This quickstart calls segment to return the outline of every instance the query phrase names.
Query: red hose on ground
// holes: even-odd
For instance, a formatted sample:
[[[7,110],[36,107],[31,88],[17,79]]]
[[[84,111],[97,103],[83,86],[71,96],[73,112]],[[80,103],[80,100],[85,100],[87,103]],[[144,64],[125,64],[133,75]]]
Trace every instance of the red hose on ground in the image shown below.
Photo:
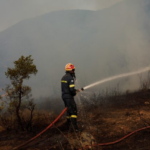
[[[104,143],[97,144],[86,146],[82,148],[81,148],[77,150],[82,150],[86,148],[98,146],[105,146],[115,144],[125,139],[133,134],[142,130],[144,130],[150,128],[150,126],[146,126],[148,127],[144,127],[136,130],[132,132],[121,138],[117,140],[112,142]],[[48,126],[41,132],[26,142],[21,145],[20,145],[16,147],[12,149],[14,150],[18,150],[16,149],[20,148],[25,145],[31,142],[37,138],[46,131],[56,122],[57,122],[58,119],[64,114],[67,109],[66,107],[57,118]]]
[[[150,128],[150,126],[146,126],[148,127],[144,127],[136,130],[132,132],[121,138],[117,140],[112,142],[104,143],[97,144],[86,146],[82,148],[81,148],[77,150],[82,150],[86,148],[98,146],[103,146],[115,144],[125,139],[133,134],[142,130],[144,130]]]
[[[21,147],[29,143],[34,140],[46,131],[56,122],[57,122],[58,119],[64,114],[67,109],[66,107],[57,118],[48,126],[42,131],[38,134],[26,142],[12,149],[15,150],[16,150]]]

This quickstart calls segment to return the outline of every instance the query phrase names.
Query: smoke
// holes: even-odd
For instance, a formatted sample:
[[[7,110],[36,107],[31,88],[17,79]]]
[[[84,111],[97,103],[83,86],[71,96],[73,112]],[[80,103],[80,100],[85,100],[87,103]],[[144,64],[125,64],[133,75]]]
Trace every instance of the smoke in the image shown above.
[[[108,7],[121,0],[107,0],[107,2],[104,0],[62,0],[64,1],[60,0],[28,0],[22,1],[18,0],[8,1],[3,0],[1,1],[0,2],[0,20],[1,22],[0,27],[0,31],[2,31],[15,24],[23,20],[28,18],[32,18],[38,16],[54,11],[73,9],[78,9],[95,10],[102,9]]]
[[[150,21],[149,17],[150,13],[149,0],[125,0],[110,7],[99,11],[77,10],[70,10],[53,12],[36,18],[29,19],[20,23],[5,31],[0,33],[0,48],[2,64],[11,67],[13,61],[18,59],[22,55],[26,56],[31,54],[38,69],[39,70],[36,76],[32,76],[30,80],[25,82],[25,84],[30,85],[33,90],[34,97],[54,95],[60,97],[61,97],[60,81],[62,76],[65,74],[64,68],[66,64],[70,62],[75,65],[78,82],[80,86],[77,85],[76,88],[84,87],[96,81],[120,74],[135,71],[150,65],[150,53],[149,49],[150,45],[150,30],[149,32],[150,25]],[[139,78],[136,74],[135,76],[117,80],[95,87],[94,92],[108,87],[113,88],[119,83],[121,90],[131,89],[131,90],[139,88]],[[97,3],[93,3],[93,9],[97,9],[95,5]],[[7,80],[3,77],[2,77],[3,81]],[[3,67],[3,71],[7,70]]]
[[[124,0],[106,0],[108,1],[104,0],[98,0],[94,2],[94,10],[98,10],[102,8],[103,7],[107,8],[108,7],[109,7],[114,4],[120,2]]]

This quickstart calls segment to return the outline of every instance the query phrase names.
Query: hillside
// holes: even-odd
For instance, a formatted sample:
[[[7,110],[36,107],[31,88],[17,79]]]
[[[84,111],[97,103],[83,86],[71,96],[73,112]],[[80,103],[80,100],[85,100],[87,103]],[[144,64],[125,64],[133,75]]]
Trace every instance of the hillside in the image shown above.
[[[71,131],[71,129],[67,129],[65,125],[65,116],[62,117],[52,128],[47,131],[37,139],[21,148],[23,150],[54,150],[63,149],[67,150],[74,149],[78,149],[86,146],[87,145],[102,143],[106,143],[110,142],[115,141],[132,132],[136,130],[150,125],[150,111],[150,90],[145,90],[132,93],[127,93],[124,95],[109,96],[107,95],[99,95],[97,98],[93,95],[90,99],[90,101],[85,101],[85,99],[81,99],[82,105],[78,106],[79,110],[79,115],[78,122],[79,126],[82,131],[78,133]],[[102,150],[136,150],[146,150],[150,149],[149,139],[149,135],[150,129],[147,129],[140,131],[117,143],[104,146],[92,147],[93,150],[97,149]],[[25,132],[5,131],[1,131],[0,136],[0,149],[5,150],[10,150],[14,147],[24,143],[44,129],[44,127],[35,130],[33,127],[34,132],[29,133]],[[89,150],[91,148],[88,146]]]

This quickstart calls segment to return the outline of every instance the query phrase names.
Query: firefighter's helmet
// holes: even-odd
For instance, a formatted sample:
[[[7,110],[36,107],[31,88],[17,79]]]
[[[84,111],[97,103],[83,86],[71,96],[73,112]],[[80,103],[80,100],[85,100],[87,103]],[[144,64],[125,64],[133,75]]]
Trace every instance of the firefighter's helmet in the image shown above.
[[[68,63],[67,65],[66,63],[65,70],[67,71],[71,71],[75,69],[75,67],[72,63]]]

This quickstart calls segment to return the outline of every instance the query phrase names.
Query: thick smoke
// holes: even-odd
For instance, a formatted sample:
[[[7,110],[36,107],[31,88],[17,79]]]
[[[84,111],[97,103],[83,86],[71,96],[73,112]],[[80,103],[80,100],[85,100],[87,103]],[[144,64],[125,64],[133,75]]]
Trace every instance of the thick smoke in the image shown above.
[[[6,72],[6,66],[4,69],[4,65],[11,67],[13,61],[17,59],[22,55],[26,56],[31,54],[39,71],[37,75],[31,77],[30,81],[25,82],[25,84],[29,84],[33,90],[34,97],[54,95],[60,97],[60,82],[61,78],[64,74],[64,66],[71,61],[76,67],[76,72],[78,83],[77,88],[83,87],[96,81],[119,74],[135,71],[144,67],[150,66],[150,49],[149,51],[150,43],[150,21],[149,17],[150,13],[149,0],[125,0],[111,7],[97,11],[73,10],[53,12],[33,19],[29,19],[18,24],[8,29],[0,34],[0,46],[2,64],[1,65],[2,70]],[[119,84],[122,90],[131,90],[139,88],[139,79],[138,74],[129,78],[121,79],[97,86],[92,90],[97,91],[107,88],[107,87],[112,88]],[[4,76],[1,71],[3,81],[6,81]]]

